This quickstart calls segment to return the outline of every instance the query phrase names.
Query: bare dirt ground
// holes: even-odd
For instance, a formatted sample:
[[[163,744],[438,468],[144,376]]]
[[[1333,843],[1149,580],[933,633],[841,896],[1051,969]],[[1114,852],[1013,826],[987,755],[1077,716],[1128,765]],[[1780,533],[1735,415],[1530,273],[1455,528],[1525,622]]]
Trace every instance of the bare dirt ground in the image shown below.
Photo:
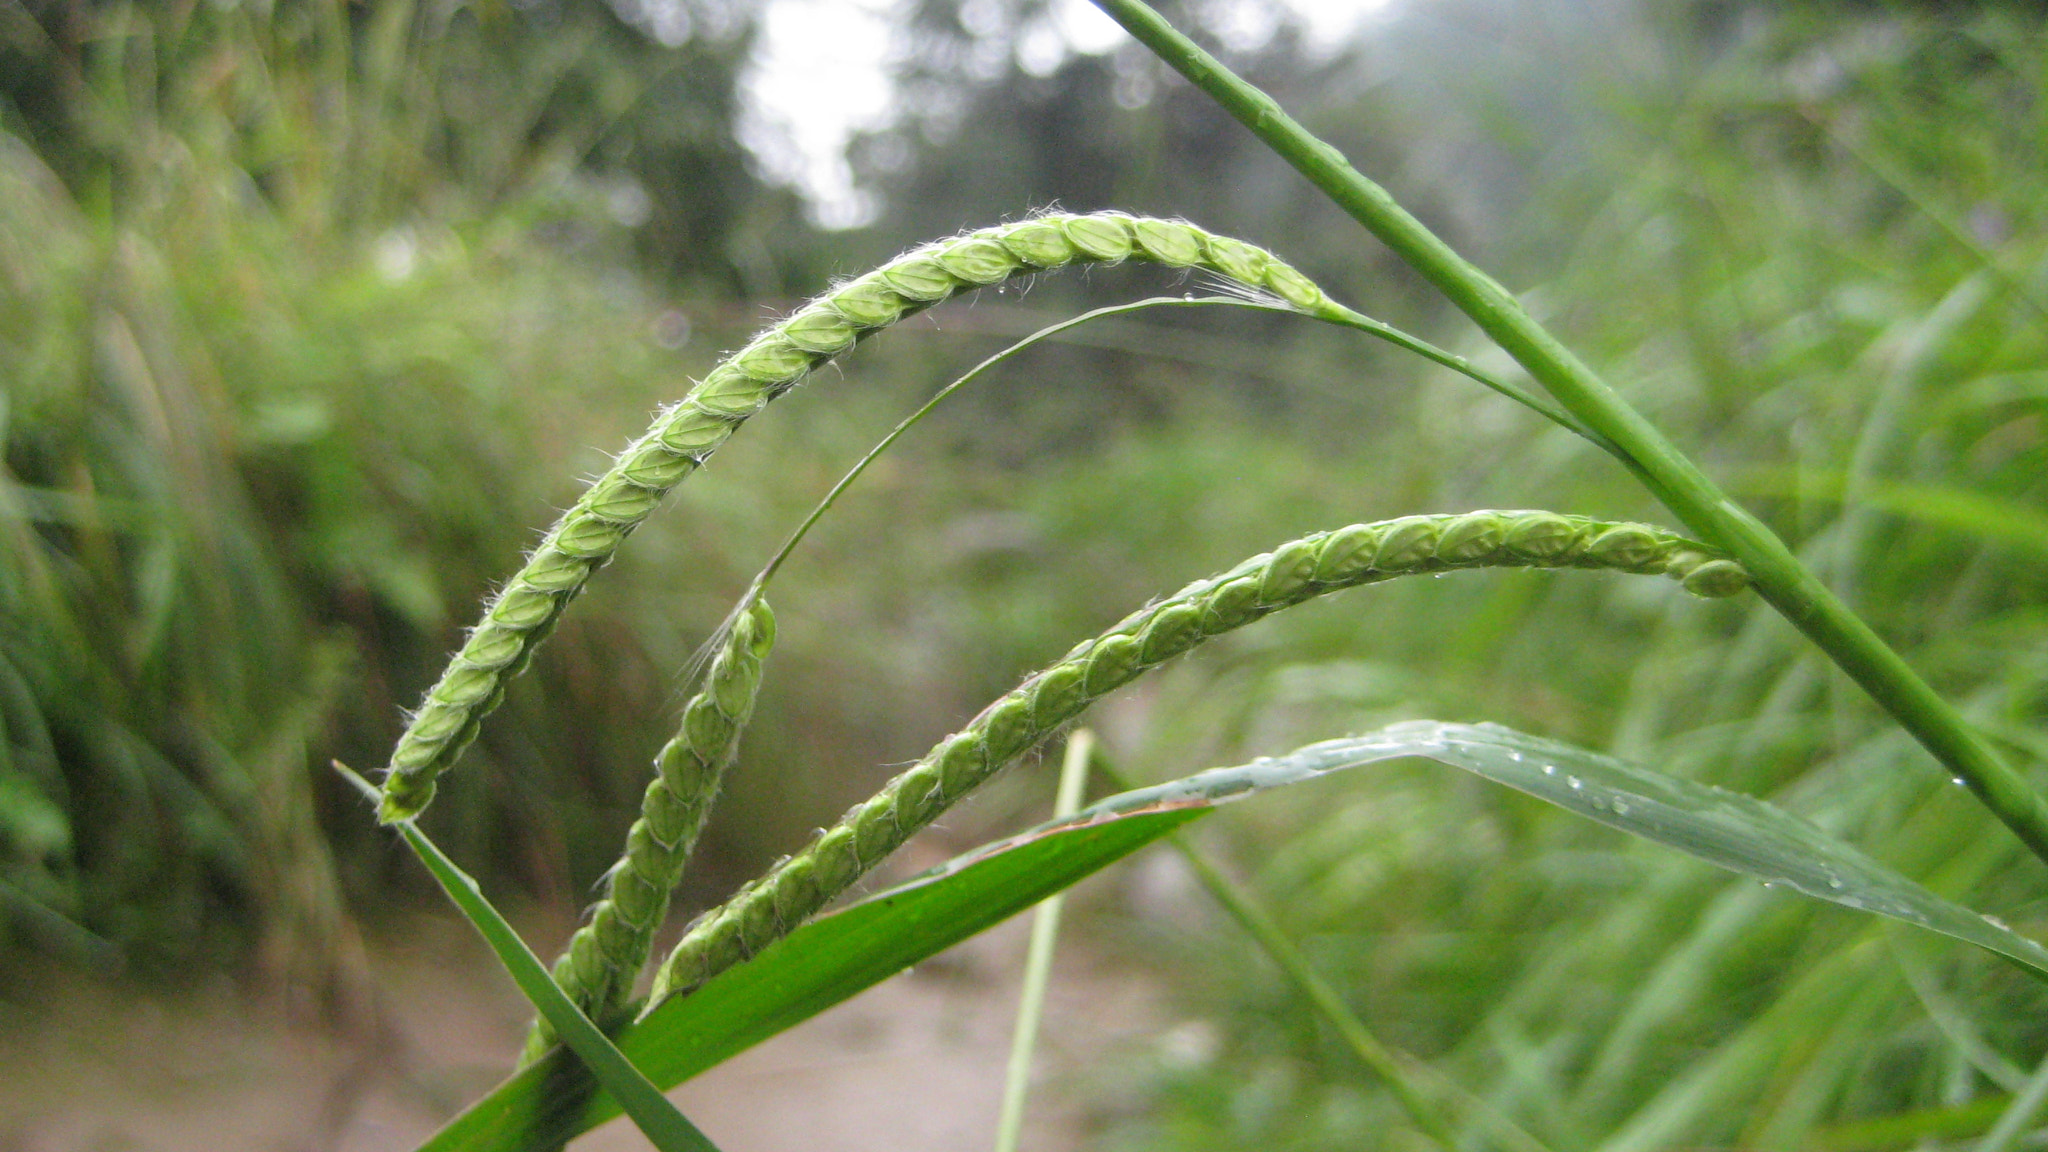
[[[291,1024],[282,1008],[219,986],[146,1001],[131,992],[70,981],[0,1002],[0,1152],[223,1152],[382,1152],[409,1149],[505,1074],[527,1026],[524,1002],[464,925],[437,921],[413,925],[372,949],[374,979],[395,1028],[382,1042],[370,1044]],[[1027,918],[1021,917],[750,1051],[674,1091],[673,1098],[725,1152],[914,1152],[987,1148],[994,1132],[1017,995]],[[1069,1149],[1083,1141],[1092,1110],[1106,1106],[1093,1070],[1151,1056],[1165,1022],[1156,991],[1145,978],[1104,963],[1078,938],[1064,939],[1039,1047],[1039,1074],[1024,1140],[1026,1149]],[[571,1146],[584,1152],[648,1148],[642,1135],[616,1120]]]

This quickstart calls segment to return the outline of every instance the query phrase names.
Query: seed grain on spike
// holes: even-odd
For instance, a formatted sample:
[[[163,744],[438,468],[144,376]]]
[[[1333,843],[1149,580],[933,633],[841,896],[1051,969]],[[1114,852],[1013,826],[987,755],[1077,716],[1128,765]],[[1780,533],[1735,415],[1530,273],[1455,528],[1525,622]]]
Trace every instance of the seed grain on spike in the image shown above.
[[[820,297],[719,364],[679,402],[664,411],[554,527],[485,611],[481,621],[410,719],[386,768],[379,817],[386,822],[417,816],[431,800],[438,775],[453,764],[566,605],[664,496],[721,446],[743,422],[858,339],[960,292],[1078,262],[1112,262],[1130,258],[1203,269],[1254,289],[1274,291],[1296,308],[1329,319],[1342,313],[1314,284],[1269,253],[1180,222],[1102,213],[1049,215],[928,244]]]
[[[1348,587],[1457,568],[1585,568],[1670,576],[1699,596],[1732,596],[1748,585],[1740,567],[1677,535],[1648,525],[1608,523],[1544,512],[1487,511],[1355,525],[1293,541],[1133,614],[1101,636],[1085,642],[990,706],[801,852],[695,923],[658,970],[649,1008],[668,995],[684,993],[766,947],[833,899],[941,812],[1105,694],[1212,637],[1294,604]]]

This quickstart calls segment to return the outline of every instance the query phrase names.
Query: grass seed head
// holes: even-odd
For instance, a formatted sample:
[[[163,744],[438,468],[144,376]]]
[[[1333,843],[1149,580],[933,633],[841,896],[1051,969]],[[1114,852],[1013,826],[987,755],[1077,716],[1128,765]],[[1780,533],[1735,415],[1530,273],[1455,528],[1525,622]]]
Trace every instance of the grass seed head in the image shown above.
[[[1104,213],[1088,215],[1051,214],[925,245],[826,294],[760,335],[707,374],[682,401],[663,411],[645,436],[632,444],[551,531],[484,613],[484,617],[410,720],[387,766],[379,817],[387,822],[415,817],[430,803],[437,775],[455,762],[535,647],[596,568],[604,564],[668,492],[722,445],[744,421],[860,338],[957,293],[1077,262],[1112,262],[1132,258],[1204,271],[1311,310],[1327,305],[1321,290],[1281,261],[1249,244],[1214,236],[1186,223]]]
[[[1451,516],[1413,516],[1383,523],[1355,525],[1291,542],[1131,615],[1106,634],[1072,648],[1059,663],[1027,679],[799,853],[694,924],[658,971],[650,1007],[666,996],[686,992],[769,943],[823,907],[940,813],[1109,691],[1210,637],[1307,599],[1351,586],[1450,567],[1591,568],[1670,575],[1698,595],[1729,595],[1748,584],[1741,567],[1665,530],[1643,525],[1598,523],[1539,512],[1482,512]]]
[[[632,985],[651,953],[653,938],[666,915],[669,900],[710,811],[726,769],[736,758],[740,733],[751,714],[764,662],[775,636],[774,615],[765,601],[756,600],[735,618],[708,670],[703,687],[686,705],[680,731],[655,757],[656,778],[643,794],[642,814],[629,831],[624,855],[605,876],[604,893],[554,969],[565,993],[602,1025],[622,1018]],[[537,1020],[529,1032],[521,1063],[537,1059],[555,1042],[551,1027]]]

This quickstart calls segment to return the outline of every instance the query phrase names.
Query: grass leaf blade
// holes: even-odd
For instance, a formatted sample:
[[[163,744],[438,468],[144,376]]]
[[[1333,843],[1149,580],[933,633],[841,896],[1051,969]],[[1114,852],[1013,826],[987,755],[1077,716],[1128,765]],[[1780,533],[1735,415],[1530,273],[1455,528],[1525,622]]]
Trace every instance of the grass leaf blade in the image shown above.
[[[1035,904],[1205,813],[1206,805],[1188,804],[1096,817],[1090,811],[981,848],[909,883],[803,925],[747,963],[726,971],[688,995],[671,998],[619,1036],[619,1047],[655,1084],[670,1087]],[[587,1098],[560,1091],[566,1068],[558,1052],[515,1075],[437,1134],[420,1152],[497,1152],[551,1147],[618,1113],[610,1096]]]
[[[1417,755],[1473,772],[1642,837],[1733,870],[1781,883],[1821,899],[1900,920],[1988,949],[2048,978],[2048,949],[1935,894],[1797,817],[1763,801],[1664,776],[1588,751],[1495,726],[1416,721],[1109,797],[1074,816],[980,848],[914,881],[807,924],[689,993],[664,1002],[620,1036],[619,1046],[654,1084],[670,1087],[1004,919],[1164,836],[1220,804],[1361,766]],[[437,1134],[422,1152],[498,1152],[551,1146],[617,1113],[616,1102],[558,1091],[565,1068],[559,1053],[512,1078]]]
[[[2022,1134],[2035,1120],[2048,1100],[2048,1059],[2044,1059],[2020,1091],[2016,1094],[1991,1130],[1976,1147],[1974,1152],[2009,1152]]]
[[[1249,893],[1237,887],[1184,833],[1170,833],[1166,839],[1193,871],[1197,881],[1310,1004],[1355,1055],[1381,1079],[1423,1134],[1443,1149],[1457,1149],[1458,1141],[1445,1125],[1428,1095],[1457,1098],[1479,1121],[1494,1129],[1504,1148],[1514,1152],[1547,1152],[1544,1146],[1517,1125],[1410,1055],[1387,1047],[1350,1008],[1339,991],[1317,973],[1300,947],[1289,937],[1272,914]],[[1119,771],[1097,752],[1096,770],[1120,790],[1131,790]]]
[[[1220,769],[1117,797],[1098,805],[1176,803],[1231,799],[1347,768],[1405,756],[1421,756],[1483,776],[1619,830],[1672,847],[1713,864],[1840,905],[1885,916],[1982,947],[2016,962],[2036,976],[2048,980],[2048,948],[1934,893],[1801,818],[1754,797],[1663,775],[1604,755],[1490,724],[1468,725],[1415,720],[1369,734],[1311,745],[1286,757],[1231,769]]]
[[[636,1125],[661,1152],[719,1152],[716,1148],[569,999],[517,933],[483,896],[476,881],[460,869],[409,819],[393,825],[493,950],[521,990],[608,1092],[621,1103]],[[378,794],[373,786],[338,762],[334,767],[374,801]]]

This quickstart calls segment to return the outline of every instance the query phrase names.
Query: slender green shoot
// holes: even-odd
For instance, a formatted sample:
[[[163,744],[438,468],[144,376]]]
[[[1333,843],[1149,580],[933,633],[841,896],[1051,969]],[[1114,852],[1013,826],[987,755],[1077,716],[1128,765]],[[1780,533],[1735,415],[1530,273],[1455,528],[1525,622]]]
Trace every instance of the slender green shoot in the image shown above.
[[[1503,1114],[1459,1089],[1412,1056],[1399,1052],[1379,1040],[1348,1006],[1339,992],[1315,971],[1304,954],[1257,899],[1234,884],[1180,831],[1166,833],[1165,839],[1183,857],[1202,886],[1317,1011],[1355,1055],[1382,1080],[1419,1130],[1439,1147],[1454,1152],[1460,1144],[1418,1080],[1431,1078],[1436,1095],[1455,1094],[1515,1152],[1549,1152],[1544,1145]],[[1120,793],[1132,791],[1131,782],[1097,750],[1092,767]]]
[[[1156,297],[1098,308],[1037,330],[988,357],[935,393],[928,401],[903,419],[844,474],[786,539],[737,601],[733,610],[693,658],[685,678],[692,678],[700,665],[722,646],[730,626],[762,596],[768,585],[808,533],[871,464],[950,395],[1030,347],[1092,321],[1158,307],[1198,307],[1225,306],[1260,309],[1295,316],[1305,315],[1296,309],[1254,294],[1239,295]],[[1315,313],[1311,318],[1366,333],[1459,373],[1527,407],[1612,453],[1617,450],[1557,405],[1424,340],[1331,301],[1327,313]]]
[[[716,1146],[639,1071],[566,995],[513,928],[481,893],[479,884],[452,861],[408,818],[392,824],[499,958],[518,987],[660,1152],[718,1152]],[[382,797],[376,786],[337,760],[332,767],[374,804]]]
[[[844,474],[797,527],[759,573],[741,603],[742,608],[761,593],[812,528],[877,458],[953,393],[1033,345],[1094,320],[1159,307],[1229,306],[1262,309],[1299,315],[1294,309],[1254,299],[1225,296],[1187,296],[1183,297],[1152,297],[1128,303],[1101,307],[1037,330],[985,359],[935,393],[928,401],[903,419]]]
[[[1962,1058],[1981,1075],[2009,1093],[2020,1092],[2028,1079],[2028,1073],[2014,1064],[1988,1043],[1964,1009],[1942,988],[1929,966],[1894,936],[1891,951],[1907,983],[1928,1019]]]
[[[1376,184],[1357,171],[1339,150],[1308,132],[1267,94],[1244,80],[1173,27],[1143,0],[1093,0],[1135,38],[1213,99],[1346,212],[1433,284],[1577,418],[1617,449],[1632,473],[1702,540],[1729,553],[1753,578],[1759,593],[1824,652],[2044,861],[2048,861],[2048,800],[2020,775],[1864,621],[1827,588],[1767,525],[1725,495],[1698,467],[1592,369],[1525,311],[1513,293],[1458,254]]]
[[[2014,1097],[1991,1130],[1976,1147],[1975,1152],[2009,1152],[2023,1132],[2033,1125],[2044,1104],[2048,1102],[2048,1057],[2044,1059],[2026,1083]]]
[[[1561,426],[1581,436],[1627,464],[1630,460],[1616,445],[1576,416],[1550,400],[1480,368],[1464,357],[1454,354],[1375,319],[1356,312],[1332,301],[1329,306],[1330,314],[1314,317],[1338,326],[1351,328],[1374,336],[1458,373],[1542,415]]]
[[[2009,1106],[2012,1098],[2004,1092],[1983,1095],[1961,1105],[1917,1109],[1816,1129],[1804,1144],[1812,1152],[1885,1152],[1908,1147],[1954,1147],[1939,1141],[1967,1139],[1983,1133]]]
[[[1997,254],[1978,241],[1969,229],[1903,170],[1866,145],[1852,132],[1843,130],[1835,121],[1810,110],[1804,110],[1805,118],[1826,133],[1830,139],[1884,183],[1902,196],[1954,243],[1972,256],[2039,315],[2048,319],[2048,305],[2024,276],[2007,267]]]
[[[1031,930],[1015,1031],[1008,1063],[1004,1093],[994,1147],[995,1152],[1017,1152],[1028,1092],[1036,1039],[1043,1011],[1064,900],[1064,892],[1049,897],[1037,907]],[[1083,728],[1071,734],[1065,748],[1054,808],[1054,819],[1065,819],[1079,811],[1096,742],[1092,732]]]

